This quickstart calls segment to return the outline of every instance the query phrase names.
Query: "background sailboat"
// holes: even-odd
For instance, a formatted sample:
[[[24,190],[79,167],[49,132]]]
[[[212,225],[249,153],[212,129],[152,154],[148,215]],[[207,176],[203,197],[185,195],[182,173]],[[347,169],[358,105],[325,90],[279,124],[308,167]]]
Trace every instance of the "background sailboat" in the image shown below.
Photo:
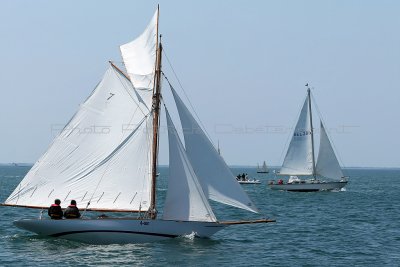
[[[260,168],[259,164],[258,166],[257,164],[257,173],[269,173],[265,160]]]
[[[94,211],[109,212],[111,217],[89,218],[70,220],[51,220],[46,218],[18,220],[14,223],[19,227],[43,235],[97,244],[142,242],[155,241],[194,233],[198,237],[209,237],[216,232],[231,224],[272,222],[266,219],[247,221],[219,222],[207,200],[211,199],[221,203],[257,213],[257,209],[237,182],[224,161],[213,146],[176,92],[171,88],[179,114],[184,131],[185,147],[181,141],[166,107],[165,110],[168,128],[169,150],[169,172],[168,191],[162,216],[159,219],[156,202],[156,185],[162,76],[161,65],[162,46],[158,37],[158,19],[159,15],[158,8],[150,23],[142,34],[131,42],[121,46],[121,52],[128,76],[112,63],[103,78],[92,93],[53,142],[47,151],[36,163],[3,204],[7,206],[46,209],[56,198],[60,198],[64,204],[75,198],[81,207],[85,207],[83,213]],[[137,213],[136,217],[113,218],[112,212],[122,212]],[[100,133],[93,130],[97,125],[108,125],[108,132]]]
[[[321,128],[319,152],[317,162],[315,161],[314,148],[314,136],[313,119],[311,107],[311,96],[310,88],[307,89],[307,97],[303,106],[290,143],[281,169],[279,175],[287,175],[291,177],[285,183],[281,178],[278,183],[271,181],[269,185],[271,189],[294,191],[314,191],[340,189],[346,185],[347,181],[344,176],[325,129],[321,120],[320,124]],[[299,176],[302,177],[312,177],[308,179],[300,179]],[[327,181],[321,179],[331,179]]]

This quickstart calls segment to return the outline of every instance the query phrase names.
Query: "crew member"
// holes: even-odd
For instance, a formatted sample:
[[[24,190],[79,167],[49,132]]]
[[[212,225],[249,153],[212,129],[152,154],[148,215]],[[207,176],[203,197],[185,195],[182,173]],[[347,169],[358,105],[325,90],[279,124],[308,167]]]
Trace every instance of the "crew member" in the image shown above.
[[[58,199],[55,199],[54,204],[51,205],[48,210],[48,214],[51,218],[52,219],[62,219],[63,215],[63,213],[60,205],[61,203],[62,202]]]
[[[80,214],[79,210],[76,205],[76,201],[75,200],[71,200],[71,203],[67,208],[64,213],[64,217],[67,219],[75,219],[80,218],[81,214]]]

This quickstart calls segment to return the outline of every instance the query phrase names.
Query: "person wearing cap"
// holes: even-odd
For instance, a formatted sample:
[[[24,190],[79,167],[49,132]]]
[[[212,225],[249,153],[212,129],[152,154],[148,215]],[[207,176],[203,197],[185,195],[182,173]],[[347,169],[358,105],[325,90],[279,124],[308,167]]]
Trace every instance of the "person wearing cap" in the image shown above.
[[[54,204],[51,205],[48,210],[48,215],[49,215],[51,219],[62,219],[63,215],[63,212],[60,205],[61,203],[62,202],[58,199],[55,199]]]
[[[76,202],[75,200],[71,200],[71,203],[64,212],[64,217],[67,219],[75,219],[80,218],[81,215],[78,208],[77,207]]]

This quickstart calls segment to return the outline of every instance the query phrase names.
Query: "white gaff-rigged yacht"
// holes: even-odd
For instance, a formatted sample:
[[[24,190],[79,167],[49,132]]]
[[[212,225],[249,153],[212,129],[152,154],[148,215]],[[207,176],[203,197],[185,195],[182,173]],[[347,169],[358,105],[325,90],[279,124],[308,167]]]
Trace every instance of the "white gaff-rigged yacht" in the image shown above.
[[[209,237],[218,231],[232,224],[265,223],[274,221],[266,219],[224,222],[218,221],[209,203],[208,199],[257,213],[257,209],[238,183],[226,164],[214,147],[176,92],[171,88],[183,129],[193,129],[184,131],[185,148],[182,143],[166,108],[169,144],[169,175],[168,188],[162,218],[157,218],[156,203],[156,185],[162,72],[161,67],[162,46],[158,36],[159,9],[158,8],[150,23],[142,34],[136,39],[120,47],[127,75],[112,63],[101,81],[58,136],[54,140],[48,150],[36,163],[7,199],[3,205],[30,208],[47,209],[55,198],[60,198],[63,204],[75,199],[86,211],[138,213],[134,218],[125,218],[104,217],[93,219],[87,218],[70,220],[32,219],[24,219],[14,222],[16,226],[41,235],[57,237],[88,243],[100,244],[145,242],[162,240],[194,233],[197,237]],[[95,127],[107,126],[106,131],[95,132]]]
[[[314,130],[312,122],[311,97],[310,87],[307,90],[307,96],[303,106],[297,123],[281,169],[278,175],[286,175],[290,176],[287,182],[284,182],[282,178],[277,181],[270,181],[269,185],[271,189],[280,190],[306,192],[326,190],[338,190],[346,186],[347,181],[344,176],[321,119],[320,126],[320,144],[317,162],[315,165],[314,146]],[[300,179],[299,176],[310,177],[309,179]],[[327,178],[331,180],[323,180]]]

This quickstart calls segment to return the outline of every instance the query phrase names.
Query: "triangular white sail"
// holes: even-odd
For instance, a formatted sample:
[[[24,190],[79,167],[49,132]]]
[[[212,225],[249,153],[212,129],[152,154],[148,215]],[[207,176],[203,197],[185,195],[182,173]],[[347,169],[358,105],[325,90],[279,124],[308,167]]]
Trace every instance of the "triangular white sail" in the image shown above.
[[[267,166],[265,161],[264,161],[262,166],[262,170],[263,172],[267,172],[268,170]]]
[[[341,168],[328,137],[322,122],[321,120],[321,124],[320,143],[319,152],[316,166],[316,170],[317,174],[327,178],[338,179],[338,180],[344,176]]]
[[[110,210],[147,210],[149,206],[151,190],[150,177],[151,170],[152,120],[151,114],[145,105],[141,103],[130,82],[113,67],[109,67],[102,80],[59,135],[55,139],[47,151],[36,163],[6,201],[6,204],[36,207],[47,207],[57,198],[61,199],[63,207],[67,206],[71,199],[75,199],[80,207],[85,207],[90,200],[89,209]]]
[[[152,99],[152,91],[154,86],[155,64],[156,60],[157,38],[158,8],[153,17],[143,33],[136,39],[126,44],[120,46],[121,54],[129,76],[135,88],[136,88],[148,107],[151,107]]]
[[[242,188],[224,161],[191,114],[173,88],[171,87],[180,117],[185,140],[186,152],[199,179],[205,194],[209,199],[229,205],[254,212],[258,212],[256,208]]]
[[[310,115],[309,104],[309,98],[307,97],[304,103],[290,143],[280,172],[281,175],[309,175],[313,174],[312,142],[311,131]]]
[[[169,143],[169,167],[168,190],[163,212],[163,219],[168,220],[197,221],[216,221],[216,219],[194,171],[183,147],[167,109],[166,109]]]

